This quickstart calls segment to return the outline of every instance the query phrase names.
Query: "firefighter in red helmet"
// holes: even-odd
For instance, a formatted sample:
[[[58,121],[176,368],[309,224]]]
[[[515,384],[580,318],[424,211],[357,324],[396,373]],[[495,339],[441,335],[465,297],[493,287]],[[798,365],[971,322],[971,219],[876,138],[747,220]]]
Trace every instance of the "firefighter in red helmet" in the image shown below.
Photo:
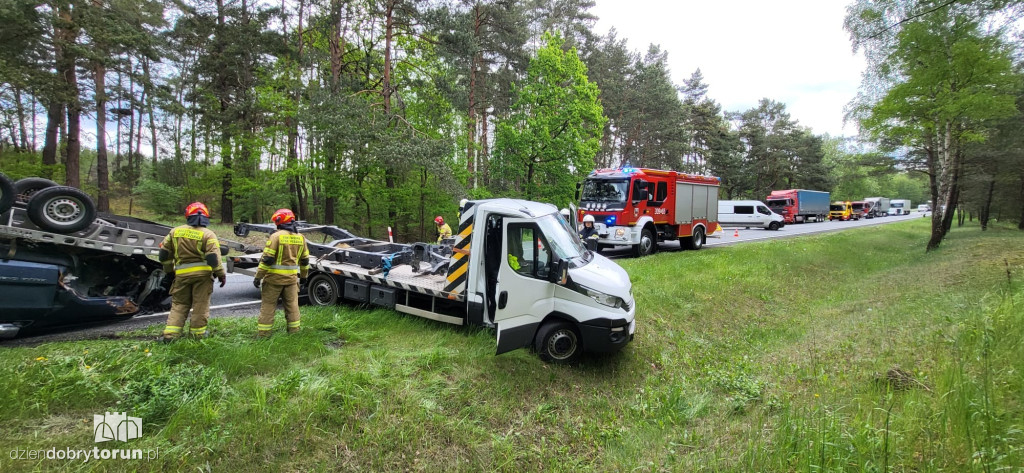
[[[257,337],[265,337],[271,335],[278,298],[282,299],[287,323],[287,333],[293,333],[300,330],[300,317],[298,305],[299,286],[305,284],[309,267],[309,251],[305,239],[298,231],[294,213],[288,209],[278,209],[271,218],[278,230],[270,236],[262,255],[254,281],[254,285],[261,290],[262,301],[257,326]]]
[[[206,337],[211,295],[213,290],[213,278],[218,279],[221,288],[226,284],[226,274],[221,262],[220,247],[217,235],[207,228],[209,221],[209,211],[202,202],[194,202],[186,207],[185,214],[187,224],[173,228],[160,244],[159,258],[167,275],[164,283],[171,280],[170,291],[172,303],[163,335],[164,341],[171,341],[182,336],[184,324],[191,310],[190,334],[198,338]]]
[[[452,237],[452,231],[450,227],[444,220],[442,216],[437,216],[434,220],[437,227],[438,236],[437,243],[440,244],[444,239]]]

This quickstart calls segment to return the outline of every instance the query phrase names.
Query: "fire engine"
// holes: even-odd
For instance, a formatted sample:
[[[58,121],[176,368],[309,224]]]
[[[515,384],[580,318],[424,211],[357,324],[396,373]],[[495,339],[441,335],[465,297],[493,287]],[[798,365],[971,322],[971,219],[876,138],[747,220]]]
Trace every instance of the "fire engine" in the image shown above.
[[[632,245],[634,256],[644,256],[656,252],[658,242],[678,239],[683,249],[700,249],[704,244],[707,236],[718,229],[718,192],[720,181],[719,177],[688,174],[672,171],[639,168],[624,167],[615,169],[602,169],[591,172],[582,185],[578,220],[588,214],[593,215],[598,233],[598,244],[603,247],[622,245]]]

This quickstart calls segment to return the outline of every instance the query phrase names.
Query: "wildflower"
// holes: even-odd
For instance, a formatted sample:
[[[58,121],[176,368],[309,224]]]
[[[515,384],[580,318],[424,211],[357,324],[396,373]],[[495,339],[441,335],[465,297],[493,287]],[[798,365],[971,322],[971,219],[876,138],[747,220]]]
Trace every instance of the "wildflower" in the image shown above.
[[[150,351],[149,349],[145,349],[144,351],[145,353],[149,353]]]
[[[84,350],[84,354],[88,354],[89,352],[88,350]]]
[[[821,397],[820,396],[819,393],[814,393],[814,397],[817,398]]]
[[[91,370],[91,366],[89,365],[85,365],[85,369],[87,370]]]
[[[146,355],[147,357],[152,356],[152,353],[148,353],[148,349]]]
[[[43,356],[42,356],[35,358],[35,361],[41,362],[43,361],[47,361],[47,358]]]

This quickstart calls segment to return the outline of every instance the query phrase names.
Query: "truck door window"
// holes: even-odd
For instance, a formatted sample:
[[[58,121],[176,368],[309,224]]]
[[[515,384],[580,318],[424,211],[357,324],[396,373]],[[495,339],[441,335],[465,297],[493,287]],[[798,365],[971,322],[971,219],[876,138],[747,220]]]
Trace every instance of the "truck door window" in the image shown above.
[[[651,200],[648,203],[648,205],[655,206],[661,206],[667,198],[668,191],[668,187],[666,182],[657,182],[655,186],[648,186],[651,187],[655,187],[651,195],[649,196]]]
[[[771,215],[771,211],[766,207],[762,206],[758,206],[757,209],[758,213],[765,215]]]
[[[735,213],[738,214],[751,215],[755,212],[753,206],[744,206],[738,205],[736,206],[735,207]]]
[[[647,182],[640,179],[635,179],[633,182],[631,196],[631,200],[635,202],[637,201],[644,200],[640,198],[641,196],[641,191],[647,188]]]
[[[550,248],[537,228],[531,224],[509,224],[508,229],[507,241],[508,249],[508,254],[506,258],[506,263],[514,271],[524,276],[539,279],[546,279],[550,270],[551,255]]]

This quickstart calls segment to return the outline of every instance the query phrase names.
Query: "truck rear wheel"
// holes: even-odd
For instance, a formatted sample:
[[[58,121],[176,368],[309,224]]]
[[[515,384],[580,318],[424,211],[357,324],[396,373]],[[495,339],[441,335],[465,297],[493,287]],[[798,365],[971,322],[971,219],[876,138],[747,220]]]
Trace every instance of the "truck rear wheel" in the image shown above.
[[[335,305],[339,296],[339,286],[337,280],[332,276],[325,274],[316,274],[308,281],[307,292],[309,303],[316,306],[328,306]]]
[[[681,247],[685,250],[698,250],[702,248],[705,240],[704,235],[704,231],[702,227],[698,227],[693,230],[693,234],[688,237],[681,237],[680,240]]]
[[[3,174],[0,172],[0,214],[4,213],[12,207],[15,199],[15,191],[13,182]]]
[[[538,331],[535,341],[535,348],[542,360],[546,362],[559,363],[570,363],[579,358],[582,352],[582,346],[580,336],[573,325],[564,321],[552,321],[543,325]]]
[[[76,188],[60,186],[45,188],[34,193],[28,202],[27,211],[29,219],[42,230],[58,233],[74,233],[89,227],[96,217],[96,206],[88,194]]]
[[[642,231],[640,237],[640,242],[636,245],[633,246],[633,250],[634,256],[641,257],[650,255],[657,251],[657,241],[654,233],[650,227],[645,227]]]
[[[36,177],[30,177],[18,180],[14,185],[14,189],[18,201],[24,203],[29,201],[33,195],[41,190],[52,187],[56,187],[60,185],[52,180]]]

